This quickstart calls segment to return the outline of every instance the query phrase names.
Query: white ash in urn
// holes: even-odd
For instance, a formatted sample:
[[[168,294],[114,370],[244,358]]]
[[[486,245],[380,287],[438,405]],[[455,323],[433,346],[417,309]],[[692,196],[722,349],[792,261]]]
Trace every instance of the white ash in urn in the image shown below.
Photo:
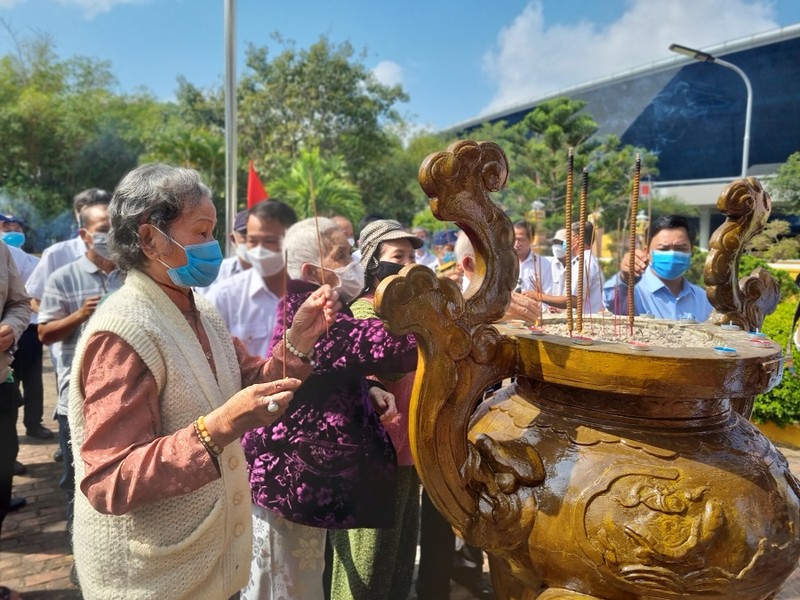
[[[730,343],[730,334],[723,337],[713,329],[692,323],[654,319],[636,319],[632,336],[627,318],[595,315],[583,318],[583,330],[579,332],[573,319],[572,337],[581,336],[596,341],[627,344],[633,342],[655,347],[676,348],[709,348]],[[510,333],[541,335],[550,335],[570,337],[568,327],[563,316],[556,319],[545,319],[539,326],[534,327],[521,321],[507,321],[500,323],[510,329]]]

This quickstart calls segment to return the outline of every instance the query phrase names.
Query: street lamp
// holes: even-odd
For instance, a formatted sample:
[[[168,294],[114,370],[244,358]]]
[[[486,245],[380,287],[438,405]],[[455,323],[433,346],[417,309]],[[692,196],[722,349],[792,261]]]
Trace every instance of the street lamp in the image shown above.
[[[752,107],[752,87],[749,79],[742,69],[735,65],[705,52],[676,44],[671,44],[668,50],[684,55],[701,62],[707,62],[719,65],[734,71],[741,77],[745,84],[747,95],[743,149],[741,175],[742,179],[746,177],[749,158],[750,134],[750,130]]]

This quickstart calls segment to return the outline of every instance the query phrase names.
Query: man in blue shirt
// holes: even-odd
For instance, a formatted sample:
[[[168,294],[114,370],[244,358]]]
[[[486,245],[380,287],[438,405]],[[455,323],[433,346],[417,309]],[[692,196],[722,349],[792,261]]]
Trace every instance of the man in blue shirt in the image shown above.
[[[648,250],[635,249],[634,282],[634,315],[650,314],[657,318],[668,319],[693,319],[699,322],[705,321],[712,312],[712,307],[703,288],[689,282],[684,275],[689,267],[692,251],[692,233],[688,220],[679,214],[659,218],[652,226]],[[603,300],[607,309],[617,314],[628,314],[627,298],[629,277],[629,253],[623,257],[620,272],[606,282],[603,289]]]

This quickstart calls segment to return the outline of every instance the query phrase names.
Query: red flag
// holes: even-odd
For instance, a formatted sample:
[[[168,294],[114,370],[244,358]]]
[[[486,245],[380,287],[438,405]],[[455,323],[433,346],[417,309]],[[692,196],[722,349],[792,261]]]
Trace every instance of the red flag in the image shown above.
[[[269,194],[265,189],[254,167],[252,159],[249,163],[248,185],[247,192],[247,207],[248,209],[260,202],[269,198]]]

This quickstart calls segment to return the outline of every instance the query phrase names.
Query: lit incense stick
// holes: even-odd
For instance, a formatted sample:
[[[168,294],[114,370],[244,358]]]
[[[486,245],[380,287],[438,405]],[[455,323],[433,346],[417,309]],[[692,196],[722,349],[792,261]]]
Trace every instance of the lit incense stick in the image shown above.
[[[579,274],[577,284],[577,330],[582,333],[583,330],[584,295],[585,263],[585,232],[586,210],[588,191],[588,168],[584,167],[582,174],[582,179],[579,208],[578,270]]]
[[[638,205],[640,184],[641,164],[641,158],[638,152],[636,158],[631,202],[629,248],[629,262],[627,295],[628,309],[628,321],[630,337],[633,338],[634,332],[634,316],[635,312],[634,301],[635,272],[636,228],[636,218],[638,211]]]
[[[574,180],[574,151],[570,147],[568,154],[565,213],[566,251],[565,274],[566,304],[567,329],[571,338],[573,330],[572,307],[571,267],[572,253],[571,249],[572,237],[571,229],[572,211],[572,200]]]

